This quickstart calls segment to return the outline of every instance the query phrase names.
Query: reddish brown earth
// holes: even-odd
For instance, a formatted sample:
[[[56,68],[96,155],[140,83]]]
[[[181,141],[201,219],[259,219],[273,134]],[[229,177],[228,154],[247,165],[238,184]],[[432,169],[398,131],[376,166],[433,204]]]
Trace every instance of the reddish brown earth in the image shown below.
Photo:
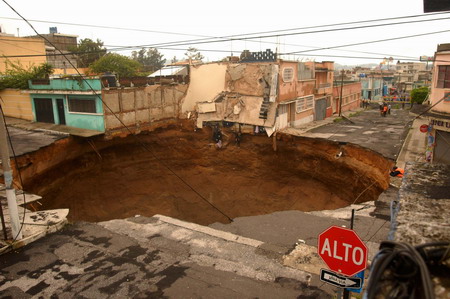
[[[139,140],[146,144],[147,150],[134,141],[133,137],[128,137],[110,147],[100,150],[101,159],[95,152],[85,154],[75,160],[67,161],[27,182],[28,190],[43,196],[42,209],[70,208],[69,220],[95,222],[138,215],[149,216],[161,214],[205,225],[217,222],[227,222],[229,218],[270,213],[275,211],[290,210],[308,211],[339,208],[347,205],[362,192],[361,200],[374,200],[387,185],[379,173],[380,162],[373,159],[379,155],[368,153],[366,158],[350,157],[337,161],[334,154],[343,148],[340,144],[313,140],[285,138],[277,141],[277,152],[273,151],[272,140],[265,135],[256,136],[244,135],[240,148],[232,142],[226,144],[231,133],[226,133],[224,149],[215,149],[209,128],[197,131],[174,128],[162,129],[138,136]],[[364,150],[347,146],[348,155],[363,156]],[[363,167],[372,171],[365,179],[358,170],[363,163],[375,164]],[[368,191],[363,191],[374,181]],[[212,207],[206,200],[217,208]]]

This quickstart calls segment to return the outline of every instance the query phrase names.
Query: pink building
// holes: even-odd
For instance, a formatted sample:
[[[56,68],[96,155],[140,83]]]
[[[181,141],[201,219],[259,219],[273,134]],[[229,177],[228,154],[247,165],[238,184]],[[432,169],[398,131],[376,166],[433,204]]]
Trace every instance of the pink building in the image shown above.
[[[285,127],[297,127],[303,124],[317,120],[321,120],[332,115],[332,106],[331,108],[334,73],[334,62],[307,62],[287,61],[279,60],[280,73],[278,83],[279,88],[278,93],[278,121],[277,126],[279,130]]]
[[[360,107],[361,95],[361,82],[344,81],[341,87],[341,82],[337,81],[333,89],[333,98],[332,107],[333,113],[345,112],[346,111],[354,110]],[[342,104],[340,103],[341,93],[342,88]]]
[[[431,89],[429,97],[429,101],[431,105],[431,111],[427,115],[430,121],[428,132],[426,155],[427,161],[435,163],[450,164],[450,43],[438,45],[436,53],[435,52]]]
[[[314,90],[315,86],[314,67],[314,63],[308,64],[300,62],[279,60],[279,71],[280,73],[278,81],[278,120],[277,127],[281,129],[289,126],[294,127],[310,122],[314,120]]]

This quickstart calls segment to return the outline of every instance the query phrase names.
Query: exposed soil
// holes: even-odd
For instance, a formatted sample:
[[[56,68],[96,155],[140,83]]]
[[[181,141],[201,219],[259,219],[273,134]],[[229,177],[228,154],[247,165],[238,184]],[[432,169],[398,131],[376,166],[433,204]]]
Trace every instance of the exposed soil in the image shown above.
[[[147,151],[130,137],[123,142],[100,151],[101,158],[94,152],[85,154],[78,158],[64,163],[40,176],[29,185],[30,191],[43,196],[42,209],[70,208],[69,220],[96,222],[139,215],[150,216],[161,214],[205,225],[217,222],[228,222],[228,217],[233,218],[243,216],[267,214],[275,211],[288,210],[308,211],[339,208],[348,205],[368,184],[355,185],[338,178],[343,175],[349,175],[347,166],[336,164],[327,167],[336,171],[325,174],[328,178],[337,177],[335,185],[297,166],[300,154],[289,142],[279,141],[279,150],[274,152],[271,139],[264,135],[256,136],[244,135],[240,147],[235,145],[230,131],[224,135],[224,148],[216,149],[212,141],[210,129],[206,128],[195,132],[174,127],[140,135],[139,140],[147,145]],[[375,199],[384,187],[381,181],[361,200]],[[352,171],[347,180],[353,182],[353,177],[362,182],[361,175]],[[320,164],[310,161],[315,169],[308,167],[313,173],[320,173]],[[333,155],[339,145],[333,144],[328,149]],[[318,161],[325,160],[319,156]],[[341,167],[344,173],[338,172]]]

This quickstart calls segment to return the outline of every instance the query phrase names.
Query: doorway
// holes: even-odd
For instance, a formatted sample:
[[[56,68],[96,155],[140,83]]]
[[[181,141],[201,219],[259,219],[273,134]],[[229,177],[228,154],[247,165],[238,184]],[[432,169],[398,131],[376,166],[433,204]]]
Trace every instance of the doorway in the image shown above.
[[[59,120],[59,124],[64,125],[66,124],[65,115],[64,103],[63,99],[58,99],[56,100],[57,104],[57,108]]]
[[[36,122],[54,123],[54,117],[52,99],[50,98],[35,98],[34,101],[36,116]]]

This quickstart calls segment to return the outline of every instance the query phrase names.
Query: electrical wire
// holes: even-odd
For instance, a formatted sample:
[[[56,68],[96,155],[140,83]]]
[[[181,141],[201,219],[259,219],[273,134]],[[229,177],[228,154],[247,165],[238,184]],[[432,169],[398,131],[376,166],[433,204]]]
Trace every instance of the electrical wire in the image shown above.
[[[322,50],[333,49],[342,47],[346,47],[358,45],[363,45],[401,39],[410,38],[434,34],[438,34],[450,31],[450,30],[443,30],[445,31],[440,31],[417,34],[407,36],[403,36],[380,40],[368,41],[351,44],[341,45],[310,50],[299,51],[286,53],[281,53],[278,55],[292,55],[299,56],[300,53],[305,53],[309,52]],[[327,54],[314,54],[308,53],[307,57],[308,56],[331,57],[341,58],[360,59],[375,59],[377,60],[384,59],[384,57],[350,56],[326,55]],[[11,55],[2,57],[7,58],[32,57],[44,56],[48,55]],[[103,52],[103,49],[98,51],[82,52],[73,52],[69,55],[83,54]],[[121,47],[114,49],[108,49],[108,51],[116,51],[129,50],[129,47]],[[228,53],[228,50],[207,50],[203,49],[200,51],[207,52],[223,52]],[[407,61],[420,61],[420,59],[409,59],[393,57],[393,59]],[[154,47],[157,49],[182,50],[187,50],[185,49],[177,49],[161,47]],[[61,52],[60,54],[51,54],[54,56],[67,55]],[[440,62],[450,62],[445,60],[434,60]],[[138,47],[143,47],[141,46],[135,46]]]
[[[252,35],[264,33],[268,33],[288,31],[298,30],[311,28],[315,28],[328,27],[342,25],[362,23],[399,19],[419,17],[423,17],[423,15],[415,15],[411,16],[408,16],[380,19],[360,21],[341,23],[322,25],[313,26],[296,28],[290,29],[285,29],[273,31],[269,31],[252,33],[248,33],[232,35],[220,37],[209,36],[188,34],[171,32],[165,32],[159,31],[130,28],[116,27],[107,26],[91,25],[71,23],[59,22],[44,21],[38,20],[31,20],[31,21],[60,24],[79,26],[83,26],[113,29],[136,31],[162,33],[178,35],[187,35],[205,37],[208,39],[213,39],[228,38],[248,35]],[[359,52],[367,54],[372,54],[388,56],[394,56],[398,57],[413,58],[400,55],[387,54],[383,54],[370,52],[366,52],[346,50],[340,50],[342,51],[355,52]],[[283,44],[285,45],[301,47],[320,48],[315,46],[298,45],[294,44]],[[263,41],[263,43],[270,44],[279,44],[276,42]],[[135,47],[133,46],[108,46],[111,47]],[[9,19],[19,20],[18,18],[4,18]],[[445,12],[443,13],[435,13],[438,14],[444,14],[449,12]],[[16,40],[10,39],[10,41],[18,41]],[[435,15],[434,13],[429,15]],[[34,40],[29,42],[35,42]],[[258,42],[257,40],[252,42]],[[228,50],[223,52],[229,52]]]
[[[424,20],[409,21],[393,23],[378,24],[352,27],[336,28],[323,30],[313,31],[298,32],[281,34],[273,35],[262,35],[249,37],[233,38],[217,38],[198,40],[188,40],[172,42],[152,44],[133,46],[125,47],[114,49],[109,49],[109,51],[130,50],[140,48],[146,48],[151,47],[155,48],[167,46],[174,46],[206,44],[231,41],[246,40],[277,37],[284,36],[310,34],[330,32],[348,30],[363,29],[375,27],[397,25],[424,22],[444,20],[450,19],[449,17],[445,18],[440,18]],[[416,36],[422,36],[421,34]],[[393,39],[399,39],[398,37]]]
[[[97,28],[117,30],[121,30],[143,32],[158,33],[176,35],[194,36],[203,37],[203,39],[189,40],[190,41],[200,41],[210,39],[227,39],[235,37],[251,35],[256,35],[273,33],[277,33],[289,31],[301,30],[327,27],[349,25],[365,23],[378,22],[394,20],[407,19],[412,18],[423,17],[446,14],[450,12],[437,12],[433,13],[405,16],[386,18],[366,20],[347,22],[328,24],[310,26],[276,30],[247,33],[223,36],[219,37],[182,33],[163,31],[150,30],[138,28],[130,28],[113,26],[109,26],[89,24],[73,23],[52,21],[36,20],[31,19],[27,21],[46,23],[76,26],[93,28]],[[4,19],[19,20],[23,20],[19,18],[0,17]]]
[[[5,4],[19,16],[32,28],[35,33],[45,40],[61,53],[64,57],[69,63],[76,71],[91,90],[94,94],[97,97],[101,100],[103,104],[116,118],[121,124],[133,137],[136,141],[160,163],[174,175],[184,184],[192,191],[200,197],[200,198],[225,217],[231,222],[234,220],[231,218],[204,197],[187,182],[182,178],[165,163],[155,155],[155,153],[133,133],[130,129],[113,111],[104,101],[101,97],[92,87],[87,80],[82,77],[82,75],[69,59],[52,43],[47,39],[43,36],[39,34],[35,28],[19,13],[5,0],[2,0]]]
[[[292,52],[282,54],[282,53],[279,55],[289,55],[302,53],[311,52],[309,51],[328,50],[338,48],[346,47],[363,45],[388,41],[395,40],[410,38],[423,36],[427,35],[438,34],[448,32],[450,32],[450,30],[441,30],[443,31],[438,31],[425,33],[410,35],[384,39],[371,41],[362,42],[349,44],[342,45],[322,48],[313,50],[307,50]]]
[[[236,38],[226,39],[222,39],[203,41],[187,41],[175,42],[163,43],[148,45],[142,45],[138,47],[152,47],[165,46],[188,45],[209,44],[214,43],[225,42],[229,41],[250,40],[255,39],[270,38],[284,36],[289,36],[309,34],[325,33],[330,32],[350,30],[364,29],[377,27],[384,26],[388,26],[408,24],[412,23],[425,22],[433,21],[446,20],[450,19],[450,17],[446,18],[441,18],[426,20],[411,21],[392,23],[381,24],[351,27],[338,28],[322,30],[298,32],[281,34],[273,35],[264,35],[248,37]]]

